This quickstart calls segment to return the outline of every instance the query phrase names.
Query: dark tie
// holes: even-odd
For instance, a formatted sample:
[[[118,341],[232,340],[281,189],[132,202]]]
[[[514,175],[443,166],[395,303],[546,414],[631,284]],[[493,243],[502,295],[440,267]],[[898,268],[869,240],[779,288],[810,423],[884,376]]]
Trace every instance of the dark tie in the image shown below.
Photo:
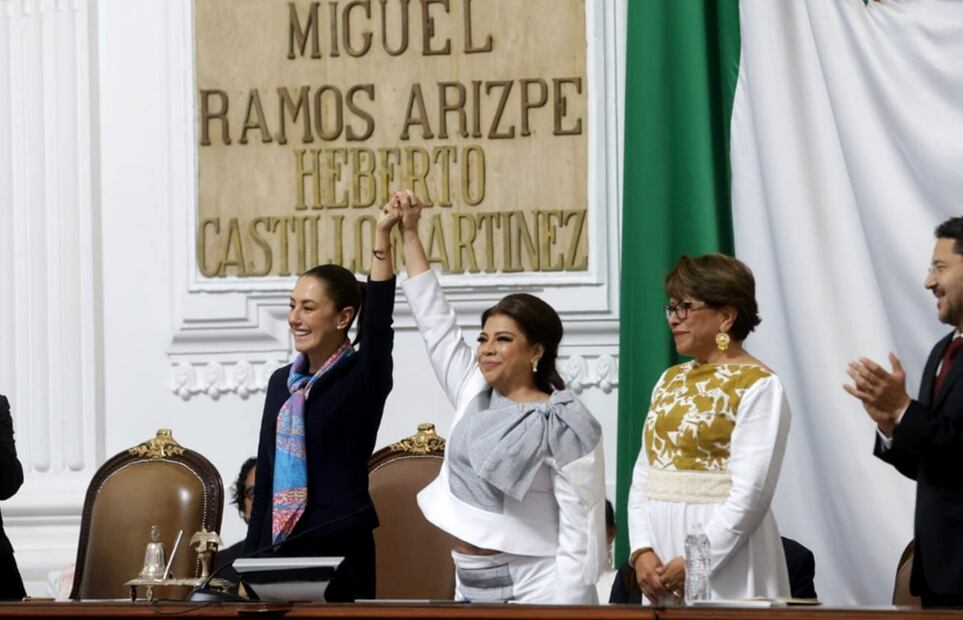
[[[941,384],[948,375],[951,368],[961,349],[963,349],[963,337],[955,337],[951,342],[944,354],[939,372],[933,384],[933,396],[934,400],[939,392]]]

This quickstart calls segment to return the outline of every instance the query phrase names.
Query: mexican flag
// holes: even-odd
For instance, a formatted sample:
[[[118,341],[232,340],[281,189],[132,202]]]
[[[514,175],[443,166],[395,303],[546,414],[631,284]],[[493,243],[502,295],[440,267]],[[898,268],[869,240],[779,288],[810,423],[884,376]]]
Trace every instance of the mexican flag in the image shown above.
[[[848,361],[864,355],[884,362],[889,350],[901,357],[914,396],[928,350],[950,327],[939,324],[933,299],[923,285],[938,223],[963,213],[963,3],[956,0],[628,0],[621,284],[618,522],[625,525],[625,502],[651,391],[661,372],[677,360],[663,314],[662,278],[680,255],[720,251],[740,257],[754,272],[763,324],[745,341],[748,350],[777,372],[786,386],[793,412],[789,442],[773,507],[782,534],[810,547],[816,557],[816,586],[821,600],[831,603],[888,604],[898,558],[913,534],[914,484],[872,455],[875,427],[857,402],[842,391]],[[626,527],[621,528],[618,557],[627,557]]]

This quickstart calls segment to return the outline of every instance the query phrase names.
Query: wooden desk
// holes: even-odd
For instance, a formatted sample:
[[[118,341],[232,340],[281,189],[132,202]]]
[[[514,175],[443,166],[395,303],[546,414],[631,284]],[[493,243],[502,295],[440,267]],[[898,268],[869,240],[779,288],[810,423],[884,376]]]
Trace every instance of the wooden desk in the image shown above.
[[[683,608],[655,609],[632,606],[607,606],[585,607],[461,604],[446,603],[424,604],[296,604],[292,605],[262,604],[114,603],[110,602],[82,603],[58,603],[34,601],[21,603],[0,603],[0,618],[52,618],[56,619],[87,618],[139,619],[146,618],[230,618],[275,619],[320,618],[394,620],[432,619],[473,620],[761,620],[876,620],[963,620],[963,610],[922,611],[909,609],[796,607],[782,608]]]

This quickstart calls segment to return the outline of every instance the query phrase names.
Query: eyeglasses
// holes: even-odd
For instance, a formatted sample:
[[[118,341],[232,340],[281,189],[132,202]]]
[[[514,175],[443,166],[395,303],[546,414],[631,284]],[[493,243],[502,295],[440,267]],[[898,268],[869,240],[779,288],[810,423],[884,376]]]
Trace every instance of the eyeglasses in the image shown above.
[[[675,304],[668,304],[664,306],[665,317],[670,320],[673,313],[679,321],[681,321],[686,319],[691,311],[695,311],[707,308],[708,304],[695,305],[695,303],[687,301],[681,301]]]
[[[249,486],[245,487],[244,492],[246,498],[253,501],[255,494],[255,487],[253,486]]]

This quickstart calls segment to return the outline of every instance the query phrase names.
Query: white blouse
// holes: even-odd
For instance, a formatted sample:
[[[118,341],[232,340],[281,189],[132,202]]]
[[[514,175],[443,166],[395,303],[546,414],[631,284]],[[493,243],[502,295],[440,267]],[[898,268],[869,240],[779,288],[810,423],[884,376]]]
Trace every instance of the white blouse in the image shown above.
[[[592,589],[604,567],[606,553],[604,507],[604,463],[601,437],[592,451],[560,468],[550,457],[540,468],[527,494],[519,501],[505,495],[502,512],[490,512],[462,501],[451,492],[447,458],[437,478],[418,494],[418,503],[427,519],[450,534],[475,546],[521,555],[556,557],[556,602],[586,603],[581,593],[590,585]],[[481,393],[490,389],[479,369],[474,351],[466,342],[434,272],[430,270],[405,280],[403,289],[425,343],[436,376],[455,410],[452,428],[458,424],[469,404]]]

